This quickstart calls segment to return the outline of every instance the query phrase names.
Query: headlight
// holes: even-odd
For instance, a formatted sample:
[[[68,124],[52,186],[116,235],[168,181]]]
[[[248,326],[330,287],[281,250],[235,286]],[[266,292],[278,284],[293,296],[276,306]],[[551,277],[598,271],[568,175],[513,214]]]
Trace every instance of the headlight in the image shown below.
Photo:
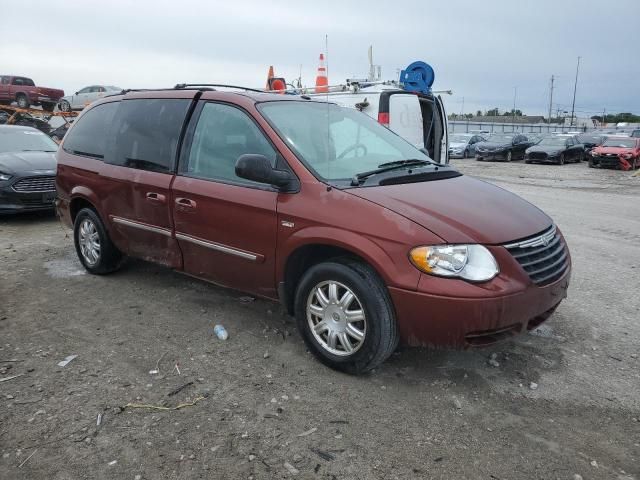
[[[4,173],[0,172],[0,181],[6,181],[12,178],[12,176]]]
[[[496,276],[499,272],[497,262],[488,249],[481,245],[444,245],[440,246],[423,246],[412,249],[409,256],[412,263],[421,271],[431,275],[446,277],[454,277],[476,282],[487,281]]]

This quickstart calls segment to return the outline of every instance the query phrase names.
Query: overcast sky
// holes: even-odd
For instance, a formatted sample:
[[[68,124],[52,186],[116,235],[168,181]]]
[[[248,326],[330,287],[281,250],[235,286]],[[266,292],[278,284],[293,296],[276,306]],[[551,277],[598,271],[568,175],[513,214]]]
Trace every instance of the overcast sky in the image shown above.
[[[0,10],[12,13],[3,21],[0,45],[0,73],[18,74],[32,77],[38,85],[63,88],[69,94],[89,84],[110,84],[125,88],[170,86],[180,82],[230,83],[263,87],[269,64],[290,81],[299,75],[301,65],[304,84],[313,85],[318,55],[325,47],[325,33],[328,37],[330,83],[340,83],[350,76],[364,76],[368,71],[367,48],[373,44],[374,63],[382,65],[383,79],[397,79],[397,70],[418,59],[431,63],[436,72],[435,89],[452,89],[455,94],[446,100],[450,112],[461,113],[463,96],[465,113],[487,108],[512,109],[516,85],[516,106],[528,114],[546,114],[549,101],[549,81],[552,74],[557,76],[553,108],[570,110],[577,57],[582,57],[575,109],[579,116],[589,116],[603,111],[640,113],[640,0],[540,0],[523,2],[514,0],[382,1],[297,1],[262,0],[216,1],[162,0],[130,2],[107,0],[0,1]]]

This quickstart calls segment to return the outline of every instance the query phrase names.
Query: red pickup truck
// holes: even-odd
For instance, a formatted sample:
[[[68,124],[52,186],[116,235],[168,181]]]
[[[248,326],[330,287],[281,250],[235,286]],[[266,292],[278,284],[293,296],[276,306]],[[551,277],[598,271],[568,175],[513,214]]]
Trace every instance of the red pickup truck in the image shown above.
[[[0,75],[0,104],[11,104],[14,100],[20,108],[28,108],[32,105],[41,105],[44,110],[49,111],[53,111],[60,98],[64,96],[64,90],[36,86],[32,79],[26,77],[6,75]]]

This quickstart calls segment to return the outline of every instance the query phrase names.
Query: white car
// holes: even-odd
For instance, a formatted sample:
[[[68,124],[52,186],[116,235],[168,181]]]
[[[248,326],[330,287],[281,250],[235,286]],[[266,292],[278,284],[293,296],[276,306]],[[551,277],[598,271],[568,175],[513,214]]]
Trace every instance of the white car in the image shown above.
[[[114,86],[95,85],[91,86],[88,86],[74,93],[75,94],[62,97],[58,103],[58,108],[65,113],[73,110],[81,110],[94,101],[107,95],[122,92],[121,88]]]

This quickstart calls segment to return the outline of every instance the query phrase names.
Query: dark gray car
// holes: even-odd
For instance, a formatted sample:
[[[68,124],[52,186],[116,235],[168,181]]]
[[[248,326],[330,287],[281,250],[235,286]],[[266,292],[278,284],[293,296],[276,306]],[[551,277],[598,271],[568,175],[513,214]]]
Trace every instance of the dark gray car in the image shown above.
[[[56,196],[55,184],[56,166],[55,153],[57,149],[57,144],[45,134],[35,128],[9,125],[0,125],[0,214],[53,209]]]

